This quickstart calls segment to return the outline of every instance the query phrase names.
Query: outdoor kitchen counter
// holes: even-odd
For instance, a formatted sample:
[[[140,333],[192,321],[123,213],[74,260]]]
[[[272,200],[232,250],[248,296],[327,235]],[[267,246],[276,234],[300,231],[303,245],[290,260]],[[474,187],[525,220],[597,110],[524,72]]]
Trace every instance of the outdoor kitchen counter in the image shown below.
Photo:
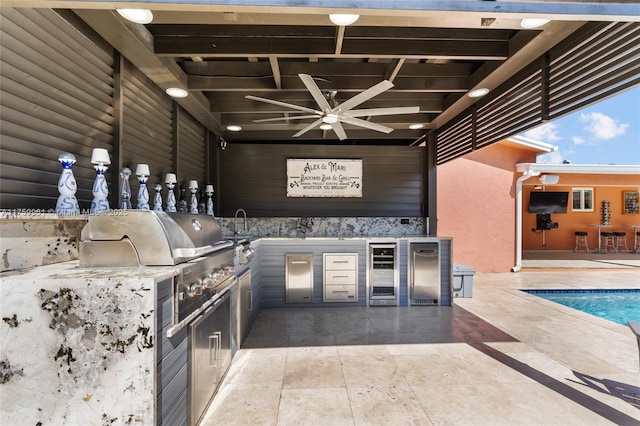
[[[155,415],[154,386],[155,357],[154,353],[156,284],[174,276],[177,272],[175,267],[107,268],[78,268],[78,260],[0,274],[0,308],[3,321],[0,325],[2,385],[2,410],[0,424],[153,424]]]

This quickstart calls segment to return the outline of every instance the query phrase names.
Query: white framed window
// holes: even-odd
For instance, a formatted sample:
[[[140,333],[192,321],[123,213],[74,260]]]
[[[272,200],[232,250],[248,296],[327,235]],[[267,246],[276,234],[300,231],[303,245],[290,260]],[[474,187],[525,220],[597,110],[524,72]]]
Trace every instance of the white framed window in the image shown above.
[[[572,188],[572,211],[581,212],[579,211],[588,212],[594,212],[594,192],[593,188]]]

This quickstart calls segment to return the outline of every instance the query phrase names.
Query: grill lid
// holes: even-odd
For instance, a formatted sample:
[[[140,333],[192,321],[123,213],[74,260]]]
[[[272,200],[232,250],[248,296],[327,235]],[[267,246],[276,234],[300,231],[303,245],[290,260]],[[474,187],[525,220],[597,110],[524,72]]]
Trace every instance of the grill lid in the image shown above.
[[[212,216],[195,214],[137,210],[113,210],[96,215],[91,215],[82,231],[79,255],[81,267],[108,266],[150,266],[175,265],[232,246],[233,242],[223,240],[219,223]]]

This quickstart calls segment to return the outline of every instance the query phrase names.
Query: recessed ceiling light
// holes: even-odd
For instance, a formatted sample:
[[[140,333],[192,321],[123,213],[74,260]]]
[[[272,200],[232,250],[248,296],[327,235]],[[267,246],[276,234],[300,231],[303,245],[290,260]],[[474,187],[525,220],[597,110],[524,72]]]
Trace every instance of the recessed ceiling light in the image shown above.
[[[521,20],[521,27],[527,29],[537,28],[546,24],[551,21],[549,19],[535,18],[526,18]]]
[[[166,93],[170,96],[176,98],[183,98],[187,96],[188,96],[188,92],[186,90],[179,88],[175,88],[174,87],[166,89]]]
[[[478,89],[474,89],[468,92],[468,96],[472,98],[478,98],[484,96],[489,93],[489,89],[487,88],[476,88]]]
[[[338,121],[338,116],[337,114],[329,113],[330,114],[326,114],[322,119],[323,122],[326,123],[330,124],[335,123]]]
[[[326,124],[322,124],[318,127],[322,130],[331,130],[332,128],[333,127],[329,124],[324,123]]]
[[[226,128],[227,130],[235,132],[243,130],[242,129],[242,127],[238,125],[228,125]]]
[[[130,21],[136,23],[143,24],[147,24],[153,21],[153,15],[151,11],[146,9],[117,9],[117,11],[121,16]]]
[[[336,25],[342,26],[346,26],[350,25],[354,23],[359,19],[359,15],[355,14],[330,14],[329,17],[332,23]]]
[[[423,128],[425,126],[421,123],[415,123],[410,125],[409,124],[409,129],[415,130]]]

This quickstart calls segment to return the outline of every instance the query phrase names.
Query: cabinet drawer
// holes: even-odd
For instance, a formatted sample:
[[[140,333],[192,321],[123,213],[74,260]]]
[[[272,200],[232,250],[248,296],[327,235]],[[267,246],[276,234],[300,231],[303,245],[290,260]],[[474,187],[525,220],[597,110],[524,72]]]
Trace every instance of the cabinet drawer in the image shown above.
[[[325,270],[325,285],[355,285],[357,282],[356,271],[350,270],[346,270],[342,271],[338,270]]]
[[[357,266],[356,255],[331,255],[327,254],[325,257],[325,263],[324,267],[328,270],[356,270]]]
[[[356,285],[325,285],[325,301],[357,301],[356,290]]]

